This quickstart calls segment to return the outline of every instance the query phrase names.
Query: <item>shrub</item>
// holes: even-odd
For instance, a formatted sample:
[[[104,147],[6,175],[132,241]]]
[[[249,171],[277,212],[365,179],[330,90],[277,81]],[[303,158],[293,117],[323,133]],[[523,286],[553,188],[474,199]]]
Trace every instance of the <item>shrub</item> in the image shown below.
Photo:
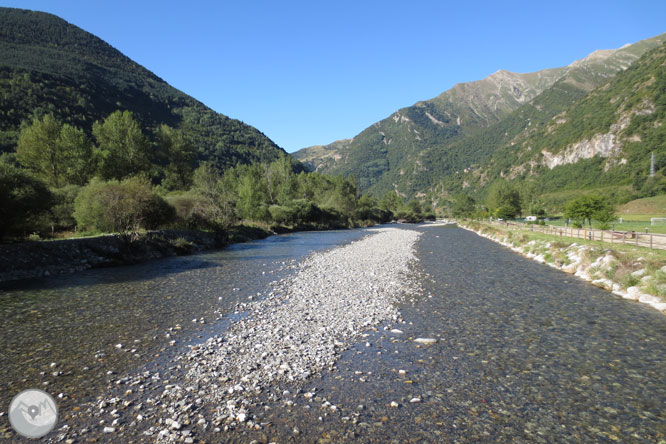
[[[231,216],[232,211],[227,212],[208,197],[202,195],[197,193],[192,192],[183,194],[167,196],[165,200],[175,209],[175,218],[178,225],[188,229],[209,230],[207,229],[218,230],[228,226],[236,219]]]
[[[623,287],[627,288],[638,285],[640,283],[640,279],[629,272],[625,277],[622,283]]]
[[[279,224],[293,224],[297,222],[298,216],[298,210],[290,207],[277,205],[271,205],[269,208],[269,212],[272,220]]]
[[[180,252],[185,253],[189,253],[192,251],[193,247],[194,244],[192,242],[188,241],[182,237],[178,237],[180,238],[174,239],[169,241],[170,244]]]
[[[125,179],[121,182],[114,180],[107,182],[95,178],[85,187],[81,191],[75,200],[75,207],[74,216],[77,222],[85,228],[109,232],[134,232],[142,228],[156,228],[172,221],[176,211],[171,207],[160,197],[156,195],[147,179],[138,177]]]
[[[618,268],[618,263],[614,262],[605,270],[605,277],[611,280],[614,278]]]
[[[33,176],[28,172],[13,165],[3,156],[0,161],[0,238],[15,236],[24,236],[32,232],[47,232],[49,227],[47,212],[53,200],[53,196],[44,183]]]

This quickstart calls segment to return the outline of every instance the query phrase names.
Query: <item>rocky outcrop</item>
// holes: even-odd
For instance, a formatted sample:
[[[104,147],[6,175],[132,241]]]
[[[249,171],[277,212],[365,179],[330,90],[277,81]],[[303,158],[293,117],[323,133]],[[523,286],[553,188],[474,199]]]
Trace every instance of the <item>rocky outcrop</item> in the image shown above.
[[[550,169],[562,165],[575,163],[583,159],[589,159],[597,155],[605,158],[609,158],[618,155],[622,149],[622,141],[621,135],[622,131],[626,129],[634,116],[646,115],[654,113],[656,108],[652,103],[646,101],[630,112],[625,113],[619,117],[618,121],[612,125],[607,133],[602,134],[598,134],[588,139],[577,142],[570,145],[560,152],[556,153],[552,153],[545,149],[541,151],[543,157],[542,163]],[[625,164],[626,159],[618,161]]]

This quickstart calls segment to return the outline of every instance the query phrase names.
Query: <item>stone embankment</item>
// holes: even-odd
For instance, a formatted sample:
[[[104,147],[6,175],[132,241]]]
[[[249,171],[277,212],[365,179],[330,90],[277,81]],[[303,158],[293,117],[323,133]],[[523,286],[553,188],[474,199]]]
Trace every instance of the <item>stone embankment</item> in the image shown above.
[[[225,241],[211,233],[181,230],[166,230],[144,233],[137,239],[131,240],[128,236],[112,235],[62,240],[30,242],[0,245],[0,282],[68,273],[94,268],[138,263],[157,258],[201,251],[223,246]]]
[[[660,311],[666,312],[666,300],[658,294],[666,294],[666,266],[656,266],[654,262],[644,257],[634,257],[619,250],[605,247],[558,241],[549,241],[541,239],[532,239],[517,232],[498,230],[482,224],[460,224],[461,227],[501,244],[526,257],[574,275],[624,298],[647,304]]]

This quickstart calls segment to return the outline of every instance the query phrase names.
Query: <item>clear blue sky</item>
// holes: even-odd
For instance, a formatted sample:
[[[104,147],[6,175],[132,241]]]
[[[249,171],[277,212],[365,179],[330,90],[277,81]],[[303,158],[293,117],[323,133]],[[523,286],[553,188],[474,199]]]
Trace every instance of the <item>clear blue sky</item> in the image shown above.
[[[351,137],[398,109],[438,95],[456,83],[481,79],[500,69],[523,73],[566,65],[597,49],[615,48],[666,32],[666,0],[542,1],[361,1],[285,1],[222,0],[208,1],[133,0],[99,1],[38,0],[0,1],[0,5],[51,12],[96,35],[175,86],[222,113],[255,126],[288,151]]]

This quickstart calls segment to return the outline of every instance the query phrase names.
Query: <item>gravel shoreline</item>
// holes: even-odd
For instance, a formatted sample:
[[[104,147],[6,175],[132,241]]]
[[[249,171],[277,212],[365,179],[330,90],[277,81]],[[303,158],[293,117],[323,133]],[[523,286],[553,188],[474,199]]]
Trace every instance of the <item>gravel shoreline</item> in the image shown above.
[[[237,304],[229,328],[177,357],[160,373],[153,371],[130,376],[115,382],[119,386],[131,387],[125,395],[99,401],[88,413],[97,418],[101,433],[112,439],[119,439],[123,436],[156,442],[198,442],[203,436],[223,439],[225,431],[240,428],[263,429],[262,411],[277,403],[294,404],[299,398],[305,401],[321,398],[322,393],[302,392],[300,383],[326,369],[334,368],[337,358],[365,332],[382,323],[384,329],[392,330],[404,322],[395,306],[406,294],[413,295],[422,291],[419,282],[409,278],[411,265],[416,261],[415,245],[422,232],[397,228],[369,229],[370,235],[347,245],[311,255],[296,265],[293,276],[272,283],[266,294],[248,295],[249,301]],[[339,408],[329,403],[325,408],[334,414]]]

